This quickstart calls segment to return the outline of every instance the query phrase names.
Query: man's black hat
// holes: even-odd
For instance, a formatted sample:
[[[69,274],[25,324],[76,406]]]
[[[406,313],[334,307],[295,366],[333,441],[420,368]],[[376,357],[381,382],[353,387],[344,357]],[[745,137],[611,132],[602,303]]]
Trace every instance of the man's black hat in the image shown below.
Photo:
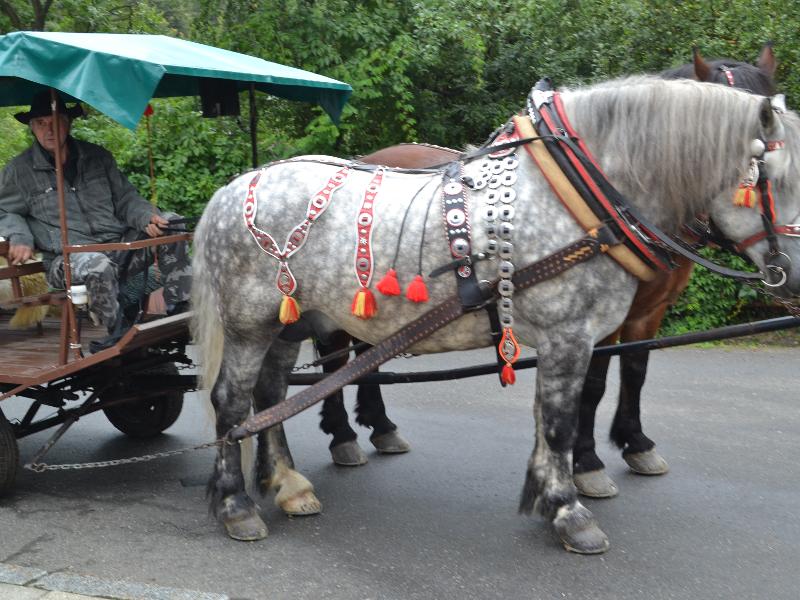
[[[16,113],[14,116],[16,120],[26,125],[34,118],[49,116],[52,114],[50,102],[51,99],[49,90],[43,90],[35,95],[31,103],[31,107],[29,111]],[[71,119],[84,115],[80,102],[68,108],[60,95],[57,94],[57,111]]]

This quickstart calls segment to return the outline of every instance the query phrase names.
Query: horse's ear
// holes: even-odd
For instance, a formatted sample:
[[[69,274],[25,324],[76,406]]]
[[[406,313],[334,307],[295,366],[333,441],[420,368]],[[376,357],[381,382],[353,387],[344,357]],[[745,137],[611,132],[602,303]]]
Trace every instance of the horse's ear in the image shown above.
[[[711,81],[711,68],[705,61],[700,54],[699,49],[695,46],[693,49],[693,59],[695,78],[699,81]]]
[[[772,46],[773,46],[772,42],[767,42],[763,47],[756,65],[771,78],[773,77],[777,66],[777,62],[773,52]]]

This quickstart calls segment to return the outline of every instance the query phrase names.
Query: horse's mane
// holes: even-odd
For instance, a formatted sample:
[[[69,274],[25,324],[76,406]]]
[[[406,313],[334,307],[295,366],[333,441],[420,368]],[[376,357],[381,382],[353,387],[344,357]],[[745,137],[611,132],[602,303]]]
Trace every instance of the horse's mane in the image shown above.
[[[749,63],[726,58],[717,59],[705,62],[710,68],[711,79],[709,82],[729,86],[728,81],[721,67],[726,67],[732,71],[736,82],[736,87],[755,93],[769,96],[776,94],[775,84],[771,76],[759,67]],[[665,70],[659,76],[666,79],[696,79],[694,63],[689,63],[676,68]]]
[[[656,77],[640,76],[615,80],[588,87],[563,91],[564,105],[578,135],[586,140],[590,150],[601,162],[611,180],[636,203],[646,207],[651,216],[663,226],[675,229],[705,208],[714,195],[726,187],[734,188],[744,171],[750,143],[760,132],[759,111],[764,98],[724,86],[687,80],[664,80]],[[695,190],[689,198],[684,190]]]
[[[793,111],[787,111],[780,116],[785,130],[785,151],[788,153],[789,159],[788,167],[783,176],[776,177],[776,185],[782,188],[781,192],[786,193],[795,189],[800,178],[800,115]]]

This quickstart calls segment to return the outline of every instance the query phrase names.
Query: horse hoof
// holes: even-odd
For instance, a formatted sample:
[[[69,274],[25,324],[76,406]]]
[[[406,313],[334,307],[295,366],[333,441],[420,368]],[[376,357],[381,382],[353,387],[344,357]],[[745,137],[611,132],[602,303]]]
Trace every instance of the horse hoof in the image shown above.
[[[231,519],[224,521],[225,528],[229,537],[235,540],[244,541],[256,541],[266,538],[268,534],[268,530],[266,525],[262,519],[256,514],[252,514],[236,519]]]
[[[600,554],[608,550],[610,544],[607,536],[598,526],[590,512],[584,507],[579,505],[578,510],[571,511],[564,518],[556,518],[553,523],[559,537],[566,550],[581,554]]]
[[[330,448],[331,455],[334,463],[341,466],[360,466],[366,464],[368,460],[367,456],[354,439]]]
[[[289,498],[282,499],[279,505],[287,516],[308,516],[321,513],[322,509],[322,504],[311,490],[307,490]]]
[[[396,430],[375,436],[374,433],[369,439],[378,452],[384,454],[399,454],[408,452],[411,448],[410,443]]]
[[[665,459],[658,454],[654,448],[645,452],[635,453],[623,454],[624,459],[632,471],[638,474],[652,476],[665,474],[669,471],[669,466]]]
[[[605,470],[602,469],[583,473],[573,474],[573,480],[578,491],[581,495],[593,498],[611,498],[618,495],[618,487],[610,477],[606,474]]]

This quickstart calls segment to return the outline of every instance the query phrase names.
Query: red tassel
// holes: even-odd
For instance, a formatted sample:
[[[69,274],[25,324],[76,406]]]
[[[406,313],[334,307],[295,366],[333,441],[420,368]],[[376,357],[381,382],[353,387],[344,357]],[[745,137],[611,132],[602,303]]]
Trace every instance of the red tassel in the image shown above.
[[[363,287],[356,293],[351,306],[351,313],[362,319],[371,319],[377,312],[377,307],[375,298],[372,292],[367,287]]]
[[[386,296],[396,296],[400,295],[401,291],[399,283],[395,269],[391,268],[376,286],[377,290],[382,294]]]
[[[145,109],[144,114],[145,117],[149,117],[154,114],[154,110],[150,104],[148,104]]]
[[[423,280],[422,275],[417,274],[409,285],[406,292],[406,297],[413,302],[421,303],[429,300],[428,290]]]
[[[297,301],[291,296],[284,295],[281,304],[279,312],[279,319],[281,323],[288,325],[298,321],[300,317],[300,310]]]
[[[515,372],[513,368],[509,362],[503,368],[501,374],[501,379],[505,384],[510,385],[514,385],[516,380]]]

